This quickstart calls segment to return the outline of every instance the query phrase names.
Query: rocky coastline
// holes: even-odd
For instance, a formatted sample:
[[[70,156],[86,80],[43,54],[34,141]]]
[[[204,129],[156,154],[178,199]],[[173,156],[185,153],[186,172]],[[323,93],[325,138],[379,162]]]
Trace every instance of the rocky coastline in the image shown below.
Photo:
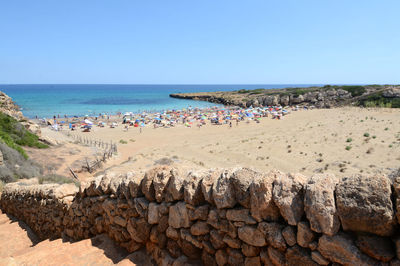
[[[328,85],[323,87],[293,88],[277,89],[267,89],[245,90],[218,92],[190,93],[183,93],[169,94],[172,98],[196,100],[204,101],[231,106],[238,106],[243,108],[252,107],[274,106],[278,105],[285,106],[292,105],[313,106],[320,108],[330,108],[347,105],[365,105],[369,103],[378,104],[392,102],[395,98],[397,108],[397,102],[400,98],[400,86],[392,85],[378,85],[356,86],[332,86]]]

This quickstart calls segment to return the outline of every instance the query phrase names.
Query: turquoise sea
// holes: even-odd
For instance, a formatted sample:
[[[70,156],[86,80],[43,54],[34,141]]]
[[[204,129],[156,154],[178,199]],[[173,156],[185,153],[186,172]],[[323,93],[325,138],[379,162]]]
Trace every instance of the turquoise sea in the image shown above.
[[[168,97],[172,93],[219,91],[228,91],[232,90],[266,88],[264,89],[291,87],[305,87],[317,84],[303,84],[257,85],[94,85],[24,85],[16,85],[0,85],[0,89],[10,96],[22,109],[25,116],[30,118],[39,117],[51,117],[55,115],[65,116],[63,115],[74,116],[93,115],[101,113],[114,114],[118,112],[126,112],[159,111],[170,109],[178,109],[187,108],[188,106],[197,107],[215,106],[215,104],[206,102],[176,99]]]

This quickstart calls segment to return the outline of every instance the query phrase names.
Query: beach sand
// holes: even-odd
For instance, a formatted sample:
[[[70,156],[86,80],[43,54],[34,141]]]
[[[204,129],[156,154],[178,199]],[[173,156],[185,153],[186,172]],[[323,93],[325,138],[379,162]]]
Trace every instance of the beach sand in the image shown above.
[[[276,169],[286,172],[298,172],[308,175],[319,173],[333,173],[340,177],[360,173],[374,174],[381,173],[388,174],[400,165],[400,109],[364,109],[353,107],[346,107],[333,109],[319,109],[294,112],[280,120],[273,120],[269,118],[262,118],[260,123],[250,122],[250,124],[241,121],[237,127],[235,122],[231,128],[227,125],[216,126],[208,124],[199,129],[195,126],[188,128],[181,125],[173,128],[160,128],[154,129],[151,125],[144,128],[141,134],[138,128],[130,127],[129,131],[124,131],[124,127],[120,124],[116,129],[94,127],[93,132],[86,133],[75,131],[70,133],[83,136],[86,138],[118,143],[118,155],[106,163],[105,167],[121,173],[129,171],[144,171],[155,164],[165,162],[171,162],[180,167],[188,169],[209,168],[224,168],[240,166],[249,167],[264,171]],[[123,145],[120,140],[127,141]]]

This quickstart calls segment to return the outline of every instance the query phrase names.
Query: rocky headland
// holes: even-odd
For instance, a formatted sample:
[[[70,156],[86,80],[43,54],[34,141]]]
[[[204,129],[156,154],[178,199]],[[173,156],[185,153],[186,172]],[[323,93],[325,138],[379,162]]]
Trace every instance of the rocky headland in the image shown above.
[[[52,239],[61,237],[71,241],[91,238],[104,234],[131,253],[144,248],[158,265],[352,265],[400,265],[400,241],[397,236],[400,210],[400,177],[355,175],[351,177],[339,178],[329,174],[319,174],[309,177],[299,174],[286,174],[277,170],[265,173],[246,168],[204,170],[184,172],[176,167],[159,166],[149,170],[143,175],[133,172],[124,174],[106,173],[79,188],[72,185],[43,185],[21,182],[6,185],[0,199],[1,210],[18,218],[30,226],[40,239]]]
[[[250,106],[257,107],[282,105],[280,106],[297,105],[314,106],[318,108],[329,108],[347,105],[356,105],[370,107],[376,106],[391,107],[400,107],[400,86],[392,85],[377,85],[355,86],[333,86],[327,85],[323,87],[294,88],[274,89],[263,89],[214,92],[184,93],[169,94],[171,98],[198,100],[233,106],[237,106],[245,108]]]

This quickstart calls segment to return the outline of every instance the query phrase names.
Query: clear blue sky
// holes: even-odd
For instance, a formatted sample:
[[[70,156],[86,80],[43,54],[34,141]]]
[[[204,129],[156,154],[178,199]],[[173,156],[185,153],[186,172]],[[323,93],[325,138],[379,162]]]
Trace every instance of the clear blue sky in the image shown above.
[[[47,0],[0,0],[0,83],[108,83],[141,84],[256,84],[301,83],[305,84],[362,83],[400,83],[400,0],[249,0],[244,1],[226,0],[167,0],[152,1],[148,0],[73,0],[63,1]]]

